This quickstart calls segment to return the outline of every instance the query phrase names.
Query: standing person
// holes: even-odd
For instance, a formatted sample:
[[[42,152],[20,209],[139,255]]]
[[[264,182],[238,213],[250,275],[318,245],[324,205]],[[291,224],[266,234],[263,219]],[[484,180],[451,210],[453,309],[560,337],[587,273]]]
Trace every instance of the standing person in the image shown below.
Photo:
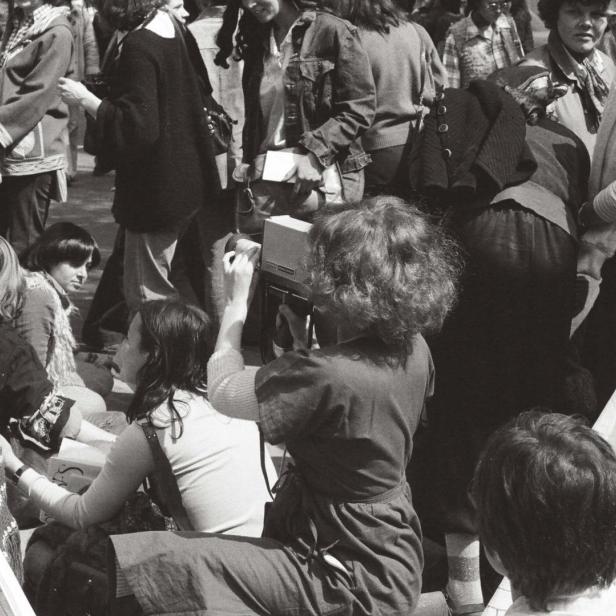
[[[57,93],[57,81],[70,73],[73,46],[71,26],[68,18],[69,10],[62,0],[16,0],[0,48],[0,178],[0,234],[9,240],[19,255],[44,231],[51,200],[65,201],[66,197],[65,153],[67,140],[68,110]]]
[[[74,47],[73,62],[73,78],[78,81],[91,78],[100,72],[100,62],[99,53],[93,26],[93,10],[82,0],[71,0],[71,9],[70,18],[73,34]],[[83,138],[85,120],[83,111],[80,107],[72,106],[69,110],[69,143],[67,151],[67,178],[69,183],[73,181],[77,172],[77,165],[79,141]]]
[[[233,35],[238,26],[236,53],[245,62],[243,78],[246,115],[243,133],[243,167],[236,170],[235,178],[243,183],[260,179],[266,152],[292,148],[299,156],[294,177],[294,188],[285,192],[275,192],[267,203],[260,204],[256,214],[246,208],[238,217],[240,230],[246,229],[246,219],[260,218],[253,229],[257,234],[261,231],[264,218],[271,214],[283,213],[307,217],[327,201],[358,200],[362,197],[364,181],[363,170],[369,161],[358,139],[372,124],[375,110],[375,88],[368,58],[362,47],[355,27],[339,18],[315,8],[316,3],[305,0],[229,0],[217,42],[221,50],[215,61],[223,66],[234,50]],[[244,9],[238,27],[240,7]]]
[[[447,76],[434,45],[428,34],[422,26],[408,21],[400,8],[391,0],[331,0],[323,3],[325,7],[357,26],[360,40],[369,58],[376,89],[376,113],[372,126],[362,135],[362,145],[373,161],[365,168],[366,192],[370,194],[395,194],[403,197],[408,195],[411,162],[416,163],[424,114],[433,102],[437,86],[445,86]]]
[[[471,0],[468,4],[470,15],[452,25],[447,35],[443,51],[443,62],[447,71],[449,87],[459,87],[466,88],[472,80],[485,78],[496,70],[515,64],[525,55],[513,20],[508,14],[510,4],[509,0]]]
[[[282,313],[293,322],[295,350],[258,370],[245,366],[240,350],[241,332],[247,312],[257,252],[228,253],[225,258],[226,306],[214,354],[208,364],[208,387],[211,400],[221,413],[257,421],[265,441],[286,444],[294,460],[267,514],[262,539],[254,540],[207,535],[155,534],[124,535],[113,543],[118,564],[145,613],[208,612],[219,614],[268,614],[408,616],[414,612],[420,593],[422,562],[420,530],[404,471],[413,449],[413,436],[433,383],[431,356],[421,332],[439,327],[455,296],[457,261],[451,242],[414,207],[396,197],[378,197],[359,202],[332,205],[319,213],[309,235],[313,300],[337,326],[337,343],[314,352],[306,347],[304,324],[285,306]],[[173,579],[163,575],[168,562],[174,565]]]
[[[530,53],[534,48],[534,41],[532,27],[532,19],[526,0],[512,0],[511,3],[510,13],[515,23],[518,34],[525,54]]]
[[[115,163],[116,173],[114,201],[112,211],[116,222],[125,228],[124,293],[129,310],[134,312],[143,300],[178,296],[178,291],[170,279],[171,265],[179,238],[196,212],[203,207],[208,207],[218,193],[219,180],[199,86],[182,34],[159,0],[111,0],[105,4],[106,15],[118,30],[125,32],[108,97],[101,100],[79,83],[68,79],[61,80],[59,86],[62,96],[69,104],[82,106],[95,119],[99,148]]]
[[[597,132],[616,70],[613,61],[597,48],[606,30],[608,0],[593,0],[588,2],[579,0],[540,0],[538,7],[539,14],[550,32],[547,44],[535,49],[520,64],[539,66],[546,68],[554,85],[557,98],[548,110],[550,116],[576,133],[585,144],[592,159]]]

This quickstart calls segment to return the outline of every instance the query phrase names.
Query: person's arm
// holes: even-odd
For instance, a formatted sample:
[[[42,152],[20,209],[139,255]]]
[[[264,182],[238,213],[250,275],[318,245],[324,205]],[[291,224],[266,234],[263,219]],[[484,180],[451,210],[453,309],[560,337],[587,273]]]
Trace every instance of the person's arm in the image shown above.
[[[461,78],[459,66],[459,60],[454,35],[450,32],[446,38],[443,53],[443,62],[447,75],[447,86],[453,88],[459,88],[461,83]]]
[[[0,145],[6,149],[29,133],[41,120],[45,114],[58,100],[57,81],[66,74],[70,66],[72,50],[72,33],[68,27],[57,26],[42,35],[37,63],[33,66],[27,75],[20,76],[21,86],[16,95],[12,97],[4,104],[0,105]]]
[[[154,471],[155,465],[149,446],[140,426],[132,423],[120,436],[113,447],[100,473],[83,495],[74,494],[28,467],[22,474],[18,483],[19,490],[30,498],[36,505],[49,514],[56,520],[72,528],[82,528],[111,519],[121,508],[127,497],[135,491],[147,475]],[[9,473],[15,473],[23,464],[14,454],[8,442],[0,436],[0,443],[6,469]]]
[[[250,300],[254,269],[259,255],[258,249],[252,248],[250,253],[240,252],[225,254],[223,260],[226,300],[214,354],[208,362],[208,397],[214,408],[224,415],[250,420],[258,420],[258,404],[256,399],[254,381],[256,370],[246,369],[241,353],[241,336]]]
[[[375,86],[368,57],[360,42],[356,30],[348,28],[339,38],[336,50],[332,50],[335,55],[333,62],[332,77],[332,112],[330,117],[321,125],[313,130],[305,131],[298,142],[314,156],[313,163],[319,162],[316,171],[320,171],[335,162],[336,158],[370,127],[374,118],[376,106]]]

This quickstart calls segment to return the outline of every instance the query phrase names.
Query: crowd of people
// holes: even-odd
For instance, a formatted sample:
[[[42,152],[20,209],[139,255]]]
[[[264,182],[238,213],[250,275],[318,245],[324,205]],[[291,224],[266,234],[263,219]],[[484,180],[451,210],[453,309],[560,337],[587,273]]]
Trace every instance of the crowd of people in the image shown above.
[[[548,32],[546,44],[534,46],[532,15],[524,0],[437,0],[419,5],[393,0],[197,0],[101,0],[95,7],[78,0],[10,0],[0,51],[0,445],[7,483],[0,481],[0,548],[40,614],[74,614],[243,614],[479,616],[504,575],[511,580],[514,601],[506,616],[572,615],[606,616],[616,609],[616,453],[591,427],[616,388],[616,174],[612,160],[616,122],[615,59],[609,0],[538,0],[537,11]],[[80,140],[96,161],[94,174],[114,173],[112,213],[118,232],[81,334],[72,330],[73,295],[101,262],[101,251],[89,230],[67,221],[46,225],[51,201],[65,201],[75,181]],[[302,315],[295,313],[297,287],[282,288],[283,304],[267,305],[261,249],[267,219],[280,214],[309,223]],[[83,493],[46,476],[46,462],[65,438],[102,454],[105,464]],[[22,562],[18,533],[39,509],[54,520],[36,529]],[[106,400],[118,379],[133,392],[125,413],[109,409]],[[88,572],[95,563],[77,549],[97,538],[110,556],[95,562],[104,580]],[[246,365],[243,350],[260,339],[263,366]],[[265,443],[283,446],[289,455],[276,470]],[[136,493],[147,482],[147,507],[137,510]],[[91,590],[74,593],[79,579]]]

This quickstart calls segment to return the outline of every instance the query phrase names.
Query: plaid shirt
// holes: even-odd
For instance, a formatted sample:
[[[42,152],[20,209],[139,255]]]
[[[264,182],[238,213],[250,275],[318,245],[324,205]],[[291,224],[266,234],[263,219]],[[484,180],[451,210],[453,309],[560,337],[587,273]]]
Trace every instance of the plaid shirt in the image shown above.
[[[31,12],[26,12],[17,8],[13,13],[12,18],[7,26],[10,32],[6,41],[0,50],[0,68],[3,67],[7,60],[16,53],[29,42],[30,38],[41,32],[48,24],[53,19],[59,14],[58,8],[48,4],[44,4]],[[63,14],[68,14],[68,8],[63,6],[61,10]]]
[[[513,65],[525,55],[513,20],[509,15],[501,14],[494,25],[490,25],[481,29],[475,24],[470,15],[451,26],[447,35],[443,52],[443,63],[447,71],[449,87],[459,87],[466,88],[471,80],[484,78],[499,68]]]

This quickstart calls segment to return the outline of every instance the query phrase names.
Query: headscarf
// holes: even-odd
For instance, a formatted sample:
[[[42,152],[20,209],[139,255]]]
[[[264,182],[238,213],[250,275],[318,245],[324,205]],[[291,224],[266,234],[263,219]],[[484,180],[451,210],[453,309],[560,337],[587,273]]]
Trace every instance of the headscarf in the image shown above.
[[[609,86],[602,77],[597,66],[598,52],[595,50],[580,62],[576,61],[563,43],[556,31],[551,30],[548,40],[548,50],[552,59],[566,77],[575,81],[580,93],[582,105],[588,115],[593,133],[598,130],[609,92]],[[560,95],[557,90],[556,97]]]

